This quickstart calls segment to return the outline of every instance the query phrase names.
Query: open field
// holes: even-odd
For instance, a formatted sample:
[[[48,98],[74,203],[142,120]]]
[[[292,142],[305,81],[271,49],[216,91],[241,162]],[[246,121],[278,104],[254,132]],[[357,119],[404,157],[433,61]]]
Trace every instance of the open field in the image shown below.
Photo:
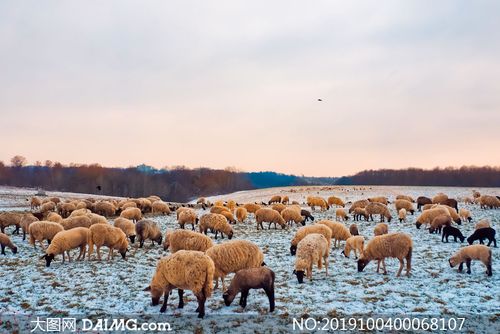
[[[293,317],[386,316],[428,316],[439,317],[462,316],[470,320],[466,325],[469,331],[479,333],[498,333],[500,312],[500,257],[498,248],[493,248],[493,277],[486,277],[484,265],[473,261],[471,275],[457,273],[456,268],[450,268],[448,258],[465,243],[442,243],[440,235],[430,234],[427,230],[414,228],[418,212],[413,216],[409,215],[407,223],[399,223],[395,218],[389,225],[391,231],[401,231],[411,234],[414,244],[411,277],[394,277],[399,264],[395,259],[386,260],[388,275],[376,274],[376,263],[370,263],[363,272],[358,273],[353,255],[349,259],[340,254],[342,249],[332,249],[330,257],[330,274],[327,278],[324,272],[314,269],[313,280],[300,285],[293,274],[294,258],[289,253],[290,241],[298,227],[257,231],[253,214],[247,224],[236,224],[234,238],[253,241],[263,249],[266,265],[276,272],[276,311],[268,314],[268,301],[263,291],[251,290],[245,311],[239,307],[236,299],[230,307],[224,306],[221,289],[215,290],[213,295],[207,302],[205,319],[197,320],[196,300],[190,291],[185,291],[185,309],[176,309],[178,294],[172,293],[166,314],[159,316],[159,307],[152,307],[149,294],[142,291],[149,283],[159,258],[168,254],[163,248],[146,243],[144,250],[135,243],[126,261],[116,256],[113,262],[84,261],[61,264],[60,257],[48,269],[39,257],[44,253],[38,246],[36,251],[18,235],[12,235],[12,227],[6,230],[20,250],[16,256],[6,249],[7,256],[0,256],[0,267],[2,271],[2,288],[0,292],[0,318],[29,327],[28,317],[39,315],[75,316],[95,319],[121,315],[146,320],[156,318],[170,323],[176,332],[218,333],[223,332],[287,332],[291,330]],[[241,203],[266,201],[274,194],[285,195],[302,203],[307,195],[339,196],[348,202],[376,195],[387,196],[392,200],[401,193],[416,197],[420,195],[431,197],[441,191],[454,198],[471,195],[471,188],[400,187],[352,187],[334,188],[312,187],[293,187],[248,191],[208,198],[212,200],[232,198]],[[474,231],[474,223],[483,218],[489,219],[496,230],[499,226],[500,210],[482,210],[479,206],[459,203],[459,207],[465,207],[472,211],[473,223],[465,222],[459,227],[466,237]],[[29,191],[10,188],[0,188],[0,210],[11,208],[29,210],[25,197]],[[174,215],[151,217],[164,231],[178,228]],[[373,238],[373,226],[379,221],[376,217],[374,222],[357,222],[361,234],[368,239]],[[326,212],[313,212],[315,219],[334,219],[334,208]],[[500,195],[500,188],[476,189],[485,194]],[[397,217],[394,206],[389,204],[393,217]]]

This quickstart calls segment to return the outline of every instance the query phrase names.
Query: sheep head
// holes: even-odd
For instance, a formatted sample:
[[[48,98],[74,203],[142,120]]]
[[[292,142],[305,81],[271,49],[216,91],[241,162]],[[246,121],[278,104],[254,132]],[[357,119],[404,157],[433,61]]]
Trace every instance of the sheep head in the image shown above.
[[[232,302],[233,301],[235,296],[230,294],[227,290],[226,292],[224,292],[223,296],[224,302],[226,306],[230,306]]]
[[[290,250],[291,255],[294,256],[296,254],[297,246],[295,245],[291,245]]]
[[[370,261],[370,260],[363,258],[359,258],[357,263],[358,271],[358,272],[362,272],[363,270]]]
[[[304,273],[306,273],[302,270],[296,271],[298,270],[294,270],[293,273],[294,274],[295,274],[297,278],[299,283],[301,284],[304,283],[303,277],[304,279]]]
[[[142,291],[148,291],[151,293],[152,305],[153,306],[157,306],[159,303],[160,298],[163,293],[163,289],[162,289],[158,287],[151,287],[151,285],[146,288]]]
[[[39,259],[45,259],[46,261],[46,267],[50,267],[50,264],[54,258],[54,254],[46,254]]]

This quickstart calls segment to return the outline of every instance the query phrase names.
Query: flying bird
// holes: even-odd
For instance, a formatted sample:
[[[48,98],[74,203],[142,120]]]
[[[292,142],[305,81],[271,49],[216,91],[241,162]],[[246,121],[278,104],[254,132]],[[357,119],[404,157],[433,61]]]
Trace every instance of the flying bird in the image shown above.
[[[99,185],[95,187],[97,188],[96,189],[99,191],[103,190],[101,189],[103,188]]]

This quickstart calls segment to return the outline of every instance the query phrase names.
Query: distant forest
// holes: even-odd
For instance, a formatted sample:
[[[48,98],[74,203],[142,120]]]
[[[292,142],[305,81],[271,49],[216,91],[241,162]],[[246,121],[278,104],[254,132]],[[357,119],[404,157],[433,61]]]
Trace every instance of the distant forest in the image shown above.
[[[158,169],[144,165],[126,168],[111,168],[103,167],[98,164],[83,165],[71,164],[67,166],[57,162],[45,161],[45,163],[38,162],[29,166],[23,156],[12,157],[9,166],[0,161],[0,185],[41,188],[50,191],[62,191],[128,197],[142,197],[154,194],[165,200],[183,202],[203,196],[208,196],[252,189],[285,186],[314,185],[372,185],[455,186],[500,187],[500,167],[484,167],[438,168],[428,170],[412,168],[397,170],[368,170],[349,176],[338,178],[320,178],[289,175],[272,172],[243,172],[230,168],[219,170],[204,168],[190,169],[182,166],[178,167]]]

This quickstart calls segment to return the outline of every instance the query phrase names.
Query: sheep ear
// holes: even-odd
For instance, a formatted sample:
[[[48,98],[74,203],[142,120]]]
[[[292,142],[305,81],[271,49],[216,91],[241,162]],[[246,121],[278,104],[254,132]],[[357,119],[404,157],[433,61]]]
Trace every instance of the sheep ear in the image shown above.
[[[151,291],[151,286],[149,286],[144,289],[142,290],[145,291]]]

